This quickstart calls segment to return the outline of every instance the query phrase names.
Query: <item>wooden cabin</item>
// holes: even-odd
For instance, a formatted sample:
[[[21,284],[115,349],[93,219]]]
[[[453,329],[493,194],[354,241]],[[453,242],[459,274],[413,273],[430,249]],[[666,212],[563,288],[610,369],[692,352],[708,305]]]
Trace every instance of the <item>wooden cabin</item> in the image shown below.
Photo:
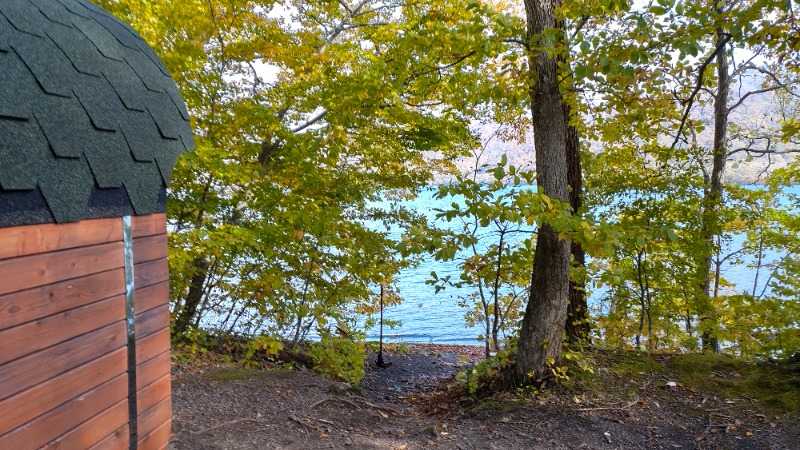
[[[1,0],[0,5],[0,449],[162,449],[167,448],[171,418],[167,243],[165,211],[167,183],[178,156],[193,147],[188,111],[168,71],[153,51],[132,28],[85,0]]]

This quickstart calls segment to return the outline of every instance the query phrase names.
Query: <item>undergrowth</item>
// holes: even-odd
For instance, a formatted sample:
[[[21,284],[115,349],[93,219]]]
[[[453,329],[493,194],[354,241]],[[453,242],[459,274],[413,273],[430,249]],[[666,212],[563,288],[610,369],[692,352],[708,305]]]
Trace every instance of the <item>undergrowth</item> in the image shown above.
[[[550,375],[533,381],[527,388],[514,383],[513,356],[503,352],[458,374],[457,379],[463,394],[462,400],[471,405],[469,410],[496,409],[505,402],[537,401],[554,396],[567,403],[642,402],[661,401],[661,397],[673,387],[702,395],[725,399],[793,422],[800,419],[800,364],[789,362],[766,362],[756,363],[721,355],[691,354],[649,354],[641,352],[598,349],[582,349],[582,351],[568,351],[561,366],[552,365]]]
[[[305,366],[327,377],[343,381],[353,385],[359,385],[364,375],[364,362],[366,358],[367,350],[364,343],[356,339],[330,335],[323,336],[320,341],[304,341],[291,349],[288,343],[279,341],[268,335],[254,336],[233,335],[221,332],[193,329],[178,338],[174,338],[172,347],[173,361],[178,368],[191,371],[194,367],[229,366],[234,367],[229,371],[215,371],[222,377],[228,376],[237,377],[246,373],[235,368],[264,368],[266,364],[278,364],[287,367]]]

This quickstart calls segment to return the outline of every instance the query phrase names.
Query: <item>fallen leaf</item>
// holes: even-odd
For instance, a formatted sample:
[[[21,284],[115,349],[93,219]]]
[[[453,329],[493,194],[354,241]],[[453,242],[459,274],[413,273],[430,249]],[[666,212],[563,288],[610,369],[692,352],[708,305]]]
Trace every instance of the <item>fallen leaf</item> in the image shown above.
[[[378,411],[381,417],[385,419],[387,419],[389,416],[386,414],[380,411]]]

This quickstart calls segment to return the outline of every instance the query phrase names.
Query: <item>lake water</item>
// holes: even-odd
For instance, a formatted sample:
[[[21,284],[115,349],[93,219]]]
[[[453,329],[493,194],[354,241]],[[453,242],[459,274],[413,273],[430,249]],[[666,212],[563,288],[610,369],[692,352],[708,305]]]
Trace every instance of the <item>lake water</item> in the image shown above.
[[[468,328],[464,319],[465,309],[459,306],[459,294],[467,294],[468,290],[446,289],[438,294],[434,294],[434,287],[424,283],[430,276],[431,271],[435,271],[440,278],[449,275],[456,279],[460,273],[458,260],[446,262],[436,261],[430,257],[417,267],[405,270],[398,278],[397,285],[401,296],[406,300],[403,304],[387,307],[384,312],[384,318],[401,321],[403,325],[390,329],[384,326],[384,339],[389,341],[450,343],[459,344],[479,344],[477,337],[483,332],[480,327]],[[753,286],[755,271],[745,264],[734,266],[728,265],[724,269],[724,275],[727,280],[735,284],[737,290],[750,292]],[[418,211],[424,213],[430,218],[435,217],[435,208],[448,208],[453,199],[434,199],[435,191],[426,191],[408,205]],[[377,326],[366,331],[369,340],[378,340],[378,330]],[[602,290],[595,290],[594,294],[590,295],[590,304],[597,303]],[[758,293],[763,288],[767,278],[763,271],[759,282]],[[769,252],[764,259],[765,262],[781,256]],[[741,237],[732,243],[732,247],[739,245],[745,240]],[[795,194],[800,194],[800,186],[794,186],[790,191]],[[458,226],[455,222],[450,226]]]

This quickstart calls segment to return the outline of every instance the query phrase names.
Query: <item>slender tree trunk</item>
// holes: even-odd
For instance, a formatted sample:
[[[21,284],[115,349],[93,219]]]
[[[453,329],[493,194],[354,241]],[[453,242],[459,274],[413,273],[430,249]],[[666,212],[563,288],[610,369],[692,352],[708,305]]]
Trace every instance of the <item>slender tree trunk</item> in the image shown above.
[[[538,186],[545,195],[565,202],[569,200],[568,191],[566,146],[567,124],[564,114],[564,101],[559,84],[559,65],[564,59],[553,54],[554,49],[565,49],[563,21],[556,20],[555,11],[561,4],[560,0],[525,0],[527,23],[527,33],[532,50],[529,54],[531,73],[531,86],[530,91],[536,160],[537,180]],[[522,383],[531,381],[531,377],[543,377],[550,361],[560,361],[569,294],[570,240],[559,239],[559,234],[547,224],[543,224],[538,231],[529,299],[523,319],[518,349],[516,375],[518,381]],[[558,30],[550,42],[544,41],[543,30]]]
[[[718,340],[714,332],[708,328],[716,328],[716,313],[713,309],[711,288],[712,282],[711,272],[714,252],[714,238],[719,232],[719,211],[721,206],[724,189],[724,177],[728,152],[726,140],[729,113],[728,108],[729,86],[728,59],[727,52],[723,49],[717,53],[716,57],[718,77],[717,90],[714,100],[714,134],[712,168],[709,187],[703,200],[702,229],[706,249],[701,269],[705,271],[700,278],[703,282],[701,295],[702,297],[701,320],[706,322],[701,338],[703,350],[717,352],[719,348]],[[716,46],[724,45],[725,39],[725,33],[719,27],[716,31]]]
[[[643,278],[643,272],[646,270],[643,265],[644,264],[642,257],[643,252],[639,250],[636,257],[637,271],[637,279],[639,286],[639,293],[640,311],[638,332],[635,338],[637,350],[641,350],[641,336],[643,333],[645,317],[647,311],[646,294],[647,296],[646,285]]]
[[[495,276],[493,288],[493,313],[492,336],[493,346],[496,352],[500,350],[499,343],[499,333],[501,309],[499,294],[500,279],[502,271],[502,257],[504,245],[504,239],[505,231],[501,231],[498,249],[498,254],[496,264]]]
[[[579,278],[571,278],[569,289],[569,300],[565,327],[567,342],[572,343],[588,342],[591,330],[589,320],[587,299],[585,289],[585,279],[583,275],[585,267],[585,252],[579,242],[571,242],[572,265],[580,274]],[[570,204],[573,213],[578,212],[582,205],[582,170],[580,158],[580,142],[577,128],[573,125],[568,125],[572,115],[570,104],[564,103],[564,110],[567,123],[566,148],[568,171],[569,196]]]
[[[178,313],[175,319],[173,333],[177,335],[183,334],[194,321],[195,316],[204,296],[204,285],[208,274],[209,264],[209,260],[199,257],[192,261],[192,266],[196,268],[196,272],[192,277],[187,295],[182,308]]]

